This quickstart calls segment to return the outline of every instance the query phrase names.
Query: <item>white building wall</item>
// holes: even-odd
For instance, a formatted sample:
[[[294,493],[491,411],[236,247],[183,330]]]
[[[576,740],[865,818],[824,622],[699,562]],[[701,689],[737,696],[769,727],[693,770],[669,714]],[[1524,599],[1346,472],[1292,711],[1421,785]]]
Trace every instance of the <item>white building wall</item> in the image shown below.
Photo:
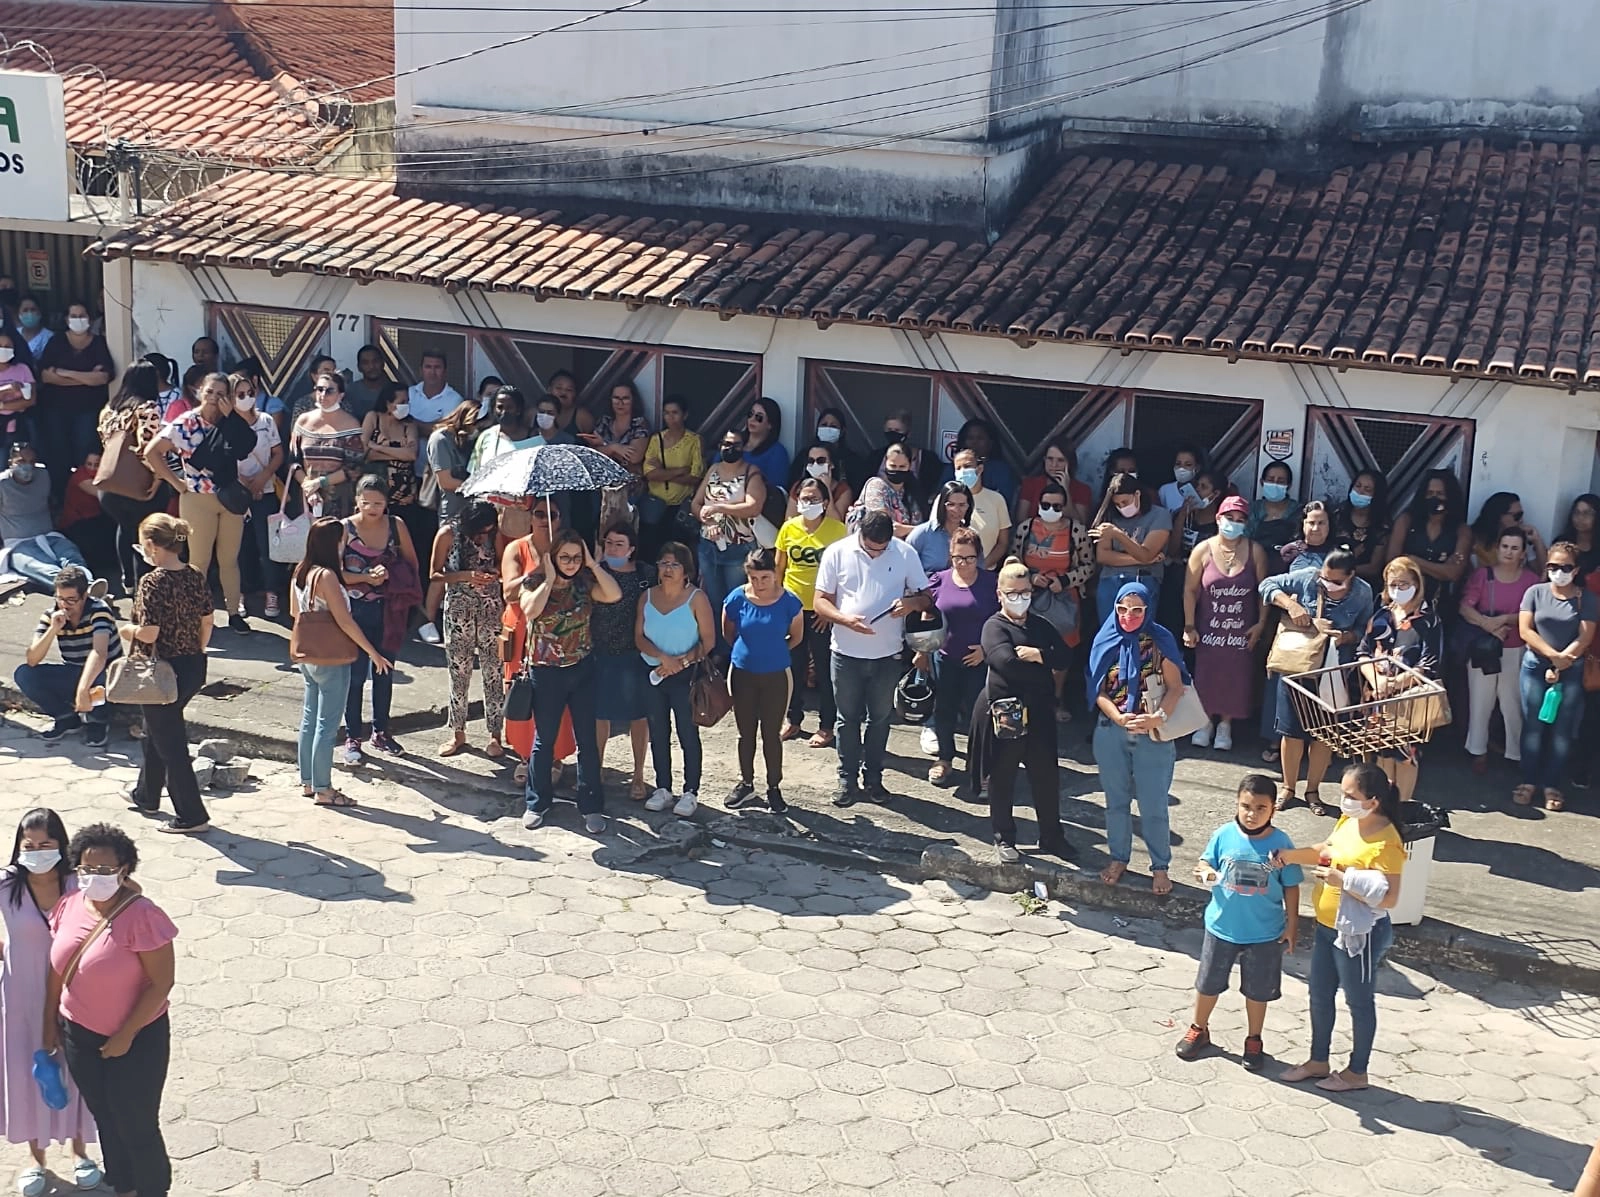
[[[785,409],[785,440],[793,450],[808,359],[1260,400],[1265,429],[1295,428],[1297,466],[1312,405],[1474,420],[1476,431],[1470,486],[1475,504],[1499,489],[1519,492],[1531,520],[1553,530],[1573,497],[1594,487],[1600,394],[1477,380],[1461,381],[1354,368],[1342,373],[1322,366],[1155,352],[1127,353],[1086,344],[1040,343],[1026,349],[1004,339],[964,335],[924,336],[876,327],[836,325],[824,330],[809,322],[746,316],[724,321],[714,314],[648,307],[632,313],[623,304],[558,300],[539,302],[521,295],[452,296],[440,288],[385,282],[361,286],[347,280],[252,271],[202,269],[137,261],[132,278],[132,339],[137,353],[157,349],[181,359],[205,324],[205,300],[320,311],[332,316],[332,355],[349,365],[370,335],[367,317],[481,327],[758,355],[764,360],[764,390]]]

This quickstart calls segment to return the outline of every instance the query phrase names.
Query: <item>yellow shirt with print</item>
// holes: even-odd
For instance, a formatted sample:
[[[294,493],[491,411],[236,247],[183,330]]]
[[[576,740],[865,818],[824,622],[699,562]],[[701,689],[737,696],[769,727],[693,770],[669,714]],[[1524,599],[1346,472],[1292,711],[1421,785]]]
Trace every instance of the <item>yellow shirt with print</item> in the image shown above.
[[[813,610],[816,579],[823,551],[829,545],[846,537],[849,531],[842,522],[831,516],[825,516],[814,533],[807,531],[801,518],[797,516],[785,521],[779,528],[774,549],[784,562],[784,586],[801,600],[803,608],[807,611]]]
[[[1393,875],[1401,874],[1407,858],[1401,837],[1392,824],[1385,826],[1372,840],[1362,837],[1358,820],[1342,815],[1328,839],[1325,854],[1335,866],[1345,870],[1372,870]],[[1341,891],[1318,882],[1314,888],[1313,903],[1318,923],[1332,929],[1335,925]]]
[[[688,469],[696,480],[689,482],[652,482],[648,484],[649,493],[669,505],[681,504],[691,499],[698,489],[698,481],[705,471],[702,443],[698,435],[692,432],[686,432],[675,445],[667,446],[659,433],[649,437],[641,473],[662,469]]]

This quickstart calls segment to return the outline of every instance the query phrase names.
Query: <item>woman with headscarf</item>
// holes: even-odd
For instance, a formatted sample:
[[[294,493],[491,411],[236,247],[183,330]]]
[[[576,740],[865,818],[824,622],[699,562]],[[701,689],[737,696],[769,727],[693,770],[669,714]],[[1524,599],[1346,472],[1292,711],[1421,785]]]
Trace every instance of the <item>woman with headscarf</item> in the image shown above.
[[[1153,620],[1154,601],[1148,588],[1139,582],[1123,583],[1089,651],[1089,701],[1099,713],[1092,746],[1106,796],[1107,847],[1112,860],[1100,875],[1105,885],[1117,885],[1126,871],[1132,854],[1132,803],[1138,799],[1142,833],[1151,860],[1152,892],[1158,896],[1170,893],[1171,844],[1168,803],[1175,762],[1175,742],[1157,740],[1153,733],[1171,715],[1190,681],[1175,637]],[[1156,679],[1164,686],[1164,698],[1153,712],[1145,700],[1145,688]]]

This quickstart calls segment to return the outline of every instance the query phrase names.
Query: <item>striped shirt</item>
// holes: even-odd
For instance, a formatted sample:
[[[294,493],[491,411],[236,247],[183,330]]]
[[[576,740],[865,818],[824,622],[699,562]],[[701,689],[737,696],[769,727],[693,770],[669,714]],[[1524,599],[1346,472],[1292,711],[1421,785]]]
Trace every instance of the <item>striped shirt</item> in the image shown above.
[[[98,599],[87,599],[80,624],[67,624],[57,635],[56,643],[62,659],[67,664],[80,667],[88,660],[92,651],[94,636],[102,632],[109,636],[108,662],[120,659],[123,651],[114,615],[108,604]],[[42,615],[36,627],[34,639],[38,640],[48,629],[53,611],[48,611]]]

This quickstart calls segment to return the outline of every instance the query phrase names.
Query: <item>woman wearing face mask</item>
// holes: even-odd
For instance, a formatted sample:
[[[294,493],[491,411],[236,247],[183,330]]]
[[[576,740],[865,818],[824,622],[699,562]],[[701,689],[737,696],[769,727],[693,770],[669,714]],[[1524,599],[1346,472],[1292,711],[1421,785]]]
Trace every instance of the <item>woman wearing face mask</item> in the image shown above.
[[[1597,522],[1600,518],[1600,494],[1583,494],[1573,501],[1562,529],[1555,539],[1575,545],[1578,551],[1577,559],[1580,573],[1580,581],[1585,580],[1600,566],[1600,538],[1597,534]]]
[[[619,589],[621,597],[615,602],[596,602],[591,618],[594,657],[604,683],[597,687],[595,700],[598,759],[596,769],[603,769],[608,741],[617,725],[627,727],[632,749],[631,799],[644,802],[649,792],[643,779],[648,738],[648,672],[638,653],[634,636],[639,598],[655,581],[654,565],[636,561],[637,539],[630,524],[620,520],[605,531],[602,540],[602,565]]]
[[[813,444],[827,445],[832,452],[837,468],[836,480],[852,483],[870,474],[865,457],[850,445],[845,414],[841,408],[831,407],[823,410],[816,421]],[[799,477],[791,474],[791,485],[800,481]],[[849,510],[847,504],[840,510]]]
[[[443,585],[444,642],[451,683],[448,713],[452,737],[439,748],[439,756],[453,756],[467,748],[469,689],[475,667],[482,681],[487,741],[484,754],[493,759],[503,755],[504,678],[498,646],[503,610],[498,564],[498,515],[493,505],[483,499],[469,500],[456,519],[438,530],[430,554],[430,577]]]
[[[168,915],[130,884],[139,856],[128,835],[104,823],[81,828],[69,843],[68,856],[80,884],[56,906],[49,919],[53,938],[44,1007],[43,1036],[46,1050],[62,1049],[66,1065],[98,1127],[104,1156],[106,1184],[118,1194],[165,1195],[171,1188],[171,1165],[160,1127],[160,1108],[170,1060],[168,1001],[175,979],[174,925]]]
[[[245,528],[250,534],[241,563],[241,575],[248,573],[262,594],[264,615],[270,619],[281,614],[281,596],[286,582],[286,567],[270,558],[267,519],[278,512],[279,502],[274,486],[276,475],[285,458],[277,422],[272,415],[261,408],[261,392],[256,381],[242,372],[229,375],[235,412],[249,424],[256,442],[250,455],[237,464],[238,481],[248,493],[250,504]]]
[[[1504,720],[1507,761],[1520,761],[1521,712],[1520,671],[1523,648],[1519,615],[1526,592],[1540,580],[1526,565],[1527,540],[1521,528],[1514,525],[1501,532],[1499,539],[1499,557],[1494,567],[1474,569],[1466,584],[1459,612],[1463,625],[1476,630],[1476,639],[1488,639],[1487,649],[1492,655],[1485,661],[1476,649],[1468,652],[1467,668],[1469,711],[1466,750],[1473,759],[1473,772],[1481,776],[1487,772],[1489,725],[1497,704]],[[1491,664],[1497,668],[1486,672],[1482,665]]]
[[[1380,769],[1367,762],[1347,766],[1341,784],[1340,818],[1327,842],[1277,853],[1280,863],[1313,868],[1316,881],[1312,894],[1316,920],[1309,980],[1312,1048],[1306,1062],[1284,1073],[1280,1079],[1291,1084],[1314,1079],[1319,1089],[1339,1094],[1367,1088],[1369,1063],[1376,1032],[1376,971],[1394,939],[1389,911],[1399,902],[1405,858],[1400,794]],[[1336,996],[1342,988],[1351,1018],[1352,1049],[1347,1069],[1334,1075],[1330,1063]]]
[[[36,402],[34,373],[30,367],[17,360],[15,334],[0,326],[0,459],[8,458],[11,445],[18,442],[33,443],[32,419],[27,415]]]
[[[971,418],[964,423],[958,433],[950,465],[944,471],[943,480],[948,481],[958,477],[954,457],[962,450],[970,450],[983,466],[983,487],[997,493],[1009,514],[1018,490],[1018,479],[1004,458],[997,433],[993,425],[981,418]]]
[[[92,323],[89,309],[83,302],[73,302],[67,308],[66,334],[52,338],[36,361],[41,393],[34,415],[44,457],[52,478],[52,497],[58,502],[64,494],[67,480],[74,468],[96,447],[96,424],[99,413],[106,404],[116,367],[104,337],[91,331]]]
[[[389,506],[393,514],[405,521],[413,536],[414,543],[431,543],[432,532],[424,539],[419,538],[417,511],[418,480],[416,462],[419,446],[418,427],[411,415],[406,389],[386,380],[378,388],[373,407],[363,419],[362,425],[369,468],[384,478],[389,490]]]
[[[24,814],[17,828],[10,865],[0,876],[0,917],[4,931],[4,949],[0,964],[0,1043],[3,1047],[6,1100],[0,1108],[0,1122],[7,1142],[28,1144],[35,1164],[17,1177],[17,1188],[26,1197],[39,1197],[47,1191],[46,1149],[57,1143],[70,1143],[75,1161],[73,1180],[80,1189],[96,1188],[102,1178],[100,1168],[88,1158],[85,1140],[97,1139],[96,1128],[76,1087],[67,1077],[67,1105],[58,1111],[45,1104],[30,1073],[44,1018],[44,1000],[51,956],[50,914],[64,897],[78,890],[78,877],[68,868],[64,854],[68,841],[61,819],[52,809],[36,808]]]
[[[803,734],[804,698],[808,675],[815,678],[820,727],[808,742],[814,749],[834,746],[833,726],[837,715],[831,679],[831,627],[814,614],[815,583],[822,555],[827,546],[849,535],[845,525],[829,511],[825,483],[809,476],[795,487],[796,514],[779,529],[775,548],[777,569],[784,586],[800,600],[804,613],[805,636],[791,653],[792,688],[783,740],[797,739]]]
[[[731,427],[722,437],[718,459],[707,469],[691,508],[701,524],[701,538],[698,549],[700,578],[715,611],[719,612],[726,595],[742,582],[744,561],[756,539],[752,523],[766,502],[767,488],[760,471],[749,464],[744,456],[745,432]]]
[[[1299,508],[1292,495],[1293,471],[1285,462],[1273,461],[1263,469],[1259,496],[1252,505],[1247,535],[1267,551],[1269,562],[1278,560],[1283,546],[1295,538],[1300,532]]]
[[[1070,501],[1064,485],[1052,481],[1040,489],[1036,515],[1015,525],[1010,541],[1010,554],[1028,568],[1034,593],[1033,609],[1055,628],[1066,648],[1076,648],[1080,641],[1083,593],[1094,573],[1095,566],[1086,527],[1069,517]],[[1062,723],[1071,721],[1064,690],[1067,673],[1065,669],[1055,675],[1056,717]]]
[[[1172,470],[1173,479],[1161,487],[1158,494],[1160,504],[1173,513],[1183,513],[1197,505],[1195,500],[1184,493],[1184,487],[1193,487],[1200,474],[1207,469],[1206,457],[1201,449],[1194,445],[1180,445],[1174,455]]]
[[[950,568],[930,575],[933,604],[944,620],[948,635],[936,654],[917,654],[915,665],[926,676],[933,676],[936,682],[933,727],[936,760],[929,770],[928,779],[933,785],[954,785],[955,731],[987,717],[987,708],[979,709],[979,697],[987,680],[987,666],[981,641],[984,626],[999,610],[996,573],[983,569],[981,539],[971,528],[958,528],[951,536]],[[968,769],[975,768],[977,753],[969,738]],[[975,780],[973,793],[981,792],[981,780]]]
[[[1409,557],[1422,572],[1424,580],[1424,598],[1436,611],[1457,606],[1457,588],[1466,571],[1471,554],[1472,527],[1465,521],[1465,508],[1460,484],[1452,470],[1436,469],[1426,475],[1408,510],[1397,519],[1390,536],[1389,553],[1391,560],[1403,555]]]
[[[54,332],[45,325],[44,312],[38,301],[33,296],[24,296],[17,305],[18,326],[26,340],[29,352],[36,364],[50,340],[54,337]]]
[[[933,572],[949,568],[951,536],[957,528],[970,527],[973,507],[972,495],[967,486],[958,480],[944,484],[934,501],[932,512],[927,521],[914,528],[906,537],[907,544],[916,552],[925,572],[931,576]]]
[[[1363,667],[1363,674],[1374,694],[1384,697],[1402,692],[1413,683],[1393,670],[1394,662],[1416,669],[1425,679],[1438,679],[1442,667],[1444,632],[1440,615],[1425,598],[1422,564],[1402,555],[1387,563],[1384,573],[1384,603],[1376,608],[1358,648],[1358,657],[1372,659],[1373,665]],[[1417,783],[1421,756],[1421,746],[1414,745],[1386,751],[1380,756],[1383,772],[1395,782],[1402,800],[1410,801]]]
[[[342,405],[345,384],[341,375],[331,372],[317,377],[313,384],[313,408],[296,419],[290,436],[289,457],[292,464],[288,483],[298,484],[306,508],[315,516],[349,517],[353,513],[355,484],[366,462],[366,440],[360,423]]]
[[[1068,499],[1068,517],[1080,524],[1087,524],[1093,503],[1093,492],[1089,485],[1074,476],[1076,453],[1065,440],[1055,439],[1046,442],[1036,471],[1025,478],[1020,486],[1017,513],[1019,521],[1027,520],[1036,513],[1040,494],[1047,483],[1054,482],[1066,487]]]
[[[782,813],[788,806],[781,793],[783,755],[781,725],[790,700],[791,682],[789,669],[792,652],[804,638],[805,612],[798,597],[780,583],[774,550],[755,548],[745,560],[746,585],[729,592],[722,611],[723,637],[733,647],[729,683],[739,735],[740,780],[724,803],[728,809],[739,809],[756,802],[754,776],[756,737],[759,729],[765,766],[765,801],[770,810]]]
[[[897,537],[904,538],[927,517],[913,472],[911,456],[904,445],[894,444],[886,449],[879,473],[865,482],[856,502],[847,514],[846,525],[854,532],[863,514],[870,510],[882,510],[890,515]]]
[[[702,767],[700,728],[694,723],[691,696],[692,665],[708,657],[716,643],[715,616],[704,593],[692,584],[693,555],[685,544],[670,541],[662,546],[656,564],[659,582],[640,599],[635,627],[635,644],[652,677],[647,691],[651,751],[656,789],[645,802],[646,810],[661,811],[669,808],[686,817],[697,809]],[[672,778],[673,725],[682,754],[684,790],[674,797]]]
[[[816,442],[796,461],[795,476],[791,481],[788,517],[793,517],[796,511],[795,490],[804,479],[815,479],[823,485],[828,497],[829,514],[841,522],[845,520],[854,499],[854,491],[846,477],[842,455],[836,448],[824,442]]]
[[[653,559],[660,545],[682,534],[681,510],[693,499],[706,467],[701,438],[688,428],[689,402],[681,395],[668,395],[662,406],[662,430],[647,442],[643,468],[649,495],[656,504],[641,505],[641,551],[647,560]],[[655,512],[653,520],[644,518],[647,509]]]
[[[142,462],[147,448],[161,433],[159,373],[154,364],[139,360],[125,371],[118,393],[102,413],[97,427],[104,445],[119,437],[129,452]],[[166,509],[173,495],[157,474],[149,470],[134,485],[113,490],[102,486],[99,498],[102,510],[118,525],[116,545],[123,593],[132,594],[140,577],[150,567],[136,551],[140,525],[146,516]]]
[[[1112,475],[1094,524],[1087,533],[1095,545],[1095,556],[1100,568],[1097,590],[1097,610],[1108,615],[1121,588],[1129,583],[1138,583],[1144,587],[1153,602],[1158,601],[1162,583],[1159,572],[1164,569],[1166,545],[1171,534],[1171,515],[1163,508],[1151,505],[1148,494],[1142,489],[1136,476],[1125,472]]]
[[[1138,801],[1143,839],[1150,857],[1153,894],[1170,894],[1171,841],[1168,806],[1175,763],[1175,743],[1159,741],[1152,733],[1171,715],[1189,682],[1175,638],[1153,619],[1154,604],[1147,588],[1133,581],[1117,590],[1108,614],[1091,647],[1089,659],[1089,696],[1098,717],[1092,745],[1106,799],[1107,847],[1111,860],[1100,876],[1107,886],[1118,885],[1132,859],[1132,804]],[[1152,711],[1145,699],[1145,687],[1158,678],[1166,692],[1159,708]]]
[[[1280,551],[1283,569],[1288,572],[1320,568],[1327,555],[1340,546],[1331,542],[1331,520],[1328,505],[1319,500],[1313,500],[1306,503],[1301,510],[1301,533],[1298,539],[1286,543]]]
[[[495,422],[476,439],[469,465],[469,473],[476,473],[488,462],[505,453],[547,443],[545,434],[554,431],[556,418],[553,413],[548,416],[548,425],[538,419],[538,412],[531,408],[523,392],[515,387],[502,385],[494,393],[492,405]]]
[[[605,831],[604,799],[595,734],[595,689],[600,683],[592,650],[592,614],[595,604],[620,602],[621,591],[611,574],[596,563],[581,536],[571,529],[555,534],[548,558],[537,574],[522,579],[518,600],[526,626],[526,660],[532,680],[535,733],[525,793],[524,827],[533,830],[545,823],[554,800],[552,772],[556,734],[565,715],[570,715],[578,758],[577,805],[590,835]]]
[[[1564,810],[1562,784],[1577,731],[1583,719],[1585,696],[1582,684],[1582,661],[1594,639],[1600,600],[1578,584],[1578,550],[1570,542],[1558,541],[1549,548],[1545,582],[1530,587],[1522,599],[1518,629],[1526,647],[1520,669],[1522,720],[1521,743],[1522,782],[1512,793],[1517,806],[1529,806],[1540,796],[1547,811]],[[1548,704],[1557,704],[1553,719],[1545,719]]]
[[[632,478],[630,486],[608,487],[600,493],[598,528],[608,527],[619,519],[630,517],[629,495],[642,493],[644,486],[642,468],[650,433],[644,417],[642,397],[636,385],[629,380],[614,385],[611,390],[608,412],[599,420],[593,433],[578,433],[579,441],[601,452],[628,471]]]
[[[1267,570],[1265,550],[1245,536],[1249,506],[1241,496],[1230,496],[1220,502],[1217,536],[1200,541],[1189,554],[1184,585],[1184,645],[1194,651],[1194,682],[1205,710],[1216,722],[1215,733],[1209,725],[1196,732],[1191,741],[1195,747],[1232,751],[1234,719],[1250,717],[1255,681],[1254,652],[1265,630],[1265,615],[1257,589]]]
[[[1224,476],[1214,471],[1207,470],[1195,474],[1189,484],[1195,497],[1183,499],[1183,507],[1173,515],[1173,532],[1168,541],[1167,560],[1164,577],[1170,584],[1162,587],[1158,609],[1158,622],[1171,629],[1184,626],[1184,600],[1187,565],[1194,548],[1204,540],[1217,534],[1217,506],[1226,492],[1227,482]]]
[[[1545,561],[1545,546],[1536,528],[1527,522],[1521,498],[1512,492],[1497,492],[1485,500],[1478,517],[1472,524],[1472,558],[1468,573],[1477,568],[1493,568],[1499,559],[1499,543],[1502,532],[1513,529],[1522,532],[1526,547],[1526,564],[1537,574],[1542,572]]]
[[[1391,529],[1389,524],[1386,479],[1379,470],[1365,469],[1358,472],[1353,479],[1345,501],[1338,506],[1334,514],[1332,539],[1356,556],[1358,576],[1373,584],[1379,581],[1387,556],[1387,547]]]

